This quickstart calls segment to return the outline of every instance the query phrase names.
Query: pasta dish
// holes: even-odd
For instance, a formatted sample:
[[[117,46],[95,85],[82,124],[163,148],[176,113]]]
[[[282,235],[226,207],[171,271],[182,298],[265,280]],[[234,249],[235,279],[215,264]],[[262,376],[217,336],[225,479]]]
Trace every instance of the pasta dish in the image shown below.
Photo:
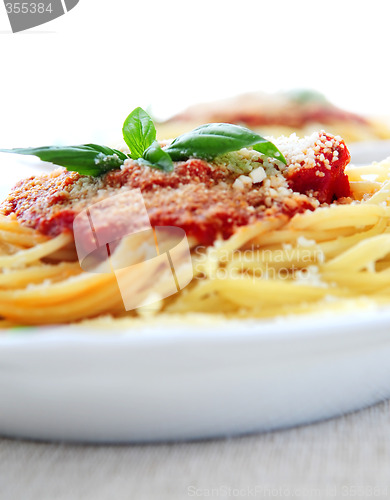
[[[269,94],[259,92],[247,93],[223,100],[195,105],[181,112],[159,125],[159,132],[162,137],[171,137],[184,132],[203,123],[212,122],[226,122],[246,126],[263,134],[274,136],[289,135],[294,132],[301,136],[308,135],[323,128],[333,134],[342,136],[347,143],[360,141],[390,139],[390,126],[385,120],[372,117],[363,116],[337,107],[318,92],[304,89]]]
[[[385,161],[365,168],[348,166],[350,156],[343,138],[321,131],[301,139],[295,135],[263,139],[272,155],[257,151],[255,146],[243,147],[207,158],[187,152],[183,160],[174,150],[175,142],[152,143],[154,150],[144,155],[143,159],[127,156],[128,149],[106,156],[111,161],[121,159],[120,166],[112,165],[100,175],[87,175],[69,167],[69,162],[47,174],[31,177],[19,182],[0,206],[0,323],[1,327],[66,323],[104,317],[136,319],[148,314],[177,317],[193,314],[220,315],[239,318],[261,318],[390,302],[390,208],[388,204],[390,181],[390,163]],[[161,266],[150,263],[146,271],[132,278],[132,294],[149,295],[145,283],[154,282],[152,308],[141,307],[126,311],[115,274],[111,272],[90,272],[83,270],[77,257],[73,227],[75,219],[83,210],[100,201],[135,189],[140,190],[152,227],[179,227],[185,232],[191,252],[193,279],[177,293],[168,297],[161,292],[165,282]],[[137,242],[118,241],[111,256],[121,268],[146,259],[141,232]],[[105,213],[100,222],[105,228],[117,224],[127,207],[117,197],[110,217]],[[156,151],[170,154],[171,170],[160,168],[163,163],[151,163]],[[140,226],[140,215],[134,210],[130,220],[135,233]]]

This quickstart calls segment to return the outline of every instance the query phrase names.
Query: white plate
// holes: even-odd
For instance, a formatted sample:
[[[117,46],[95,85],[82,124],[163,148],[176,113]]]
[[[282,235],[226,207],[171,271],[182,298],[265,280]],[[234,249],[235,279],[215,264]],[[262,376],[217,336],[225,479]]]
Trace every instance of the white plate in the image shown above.
[[[358,165],[368,165],[375,161],[379,162],[385,159],[390,156],[390,140],[379,140],[375,141],[367,141],[347,144],[349,150],[351,154],[351,163]]]
[[[214,324],[148,327],[131,331],[92,331],[77,327],[56,327],[0,332],[0,434],[31,438],[99,442],[113,442],[194,439],[254,432],[296,425],[330,417],[368,405],[390,396],[390,310],[346,314],[327,318],[307,317],[267,322],[255,321],[239,321]],[[10,155],[1,155],[1,161],[6,161],[8,176],[1,179],[0,190],[7,192],[18,178],[52,167],[29,159],[25,162]]]
[[[329,318],[316,316],[267,322],[255,321],[233,321],[210,325],[182,325],[138,328],[134,331],[94,331],[79,327],[56,327],[27,330],[14,330],[0,336],[0,434],[29,438],[101,442],[124,442],[193,439],[249,433],[296,425],[327,418],[361,408],[390,396],[390,310],[340,314]]]

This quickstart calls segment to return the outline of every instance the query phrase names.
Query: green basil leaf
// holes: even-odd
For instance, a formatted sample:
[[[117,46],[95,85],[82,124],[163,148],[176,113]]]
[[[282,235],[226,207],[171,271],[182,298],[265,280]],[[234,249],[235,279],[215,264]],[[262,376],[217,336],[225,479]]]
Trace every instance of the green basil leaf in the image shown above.
[[[287,163],[285,158],[283,155],[276,146],[272,143],[266,140],[262,141],[264,142],[260,142],[252,146],[253,149],[268,157],[270,157],[282,162],[282,163],[286,165]]]
[[[156,130],[153,122],[150,117],[142,108],[138,107],[126,118],[123,127],[123,137],[131,152],[131,158],[135,160],[142,157],[144,153],[152,144],[156,139]]]
[[[223,123],[210,123],[212,124],[203,125],[191,131],[176,138],[165,150],[171,157],[174,161],[183,160],[193,157],[210,160],[220,155],[247,147],[252,147],[261,153],[272,157],[281,161],[286,164],[286,161],[281,152],[270,142],[254,132],[244,127]]]
[[[96,151],[98,151],[106,155],[112,155],[117,154],[120,159],[124,160],[128,159],[128,155],[118,150],[104,146],[93,144],[85,144],[87,145],[77,146],[79,147],[83,147],[92,149]]]
[[[299,89],[294,89],[289,91],[285,94],[288,98],[297,103],[302,104],[310,103],[319,104],[323,104],[328,105],[330,104],[326,97],[321,93],[315,90],[311,89],[301,89],[297,88]]]
[[[144,152],[143,158],[148,165],[154,168],[157,168],[166,172],[169,172],[173,170],[173,163],[171,158],[169,154],[163,150],[157,141],[154,141],[150,147]]]
[[[120,151],[110,148],[93,144],[85,144],[87,145],[69,146],[54,146],[34,148],[1,149],[0,152],[37,156],[43,161],[53,163],[66,168],[71,171],[76,171],[83,175],[97,176],[113,169],[119,168],[128,157]]]

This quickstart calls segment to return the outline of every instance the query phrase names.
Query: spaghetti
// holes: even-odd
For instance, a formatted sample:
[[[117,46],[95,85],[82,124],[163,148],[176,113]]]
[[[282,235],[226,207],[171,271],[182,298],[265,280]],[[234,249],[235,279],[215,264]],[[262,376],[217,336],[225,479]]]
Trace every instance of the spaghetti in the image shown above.
[[[181,219],[178,224],[187,228],[191,243],[194,278],[190,285],[176,295],[158,301],[158,286],[163,286],[164,276],[158,278],[154,311],[160,316],[185,318],[189,313],[230,316],[242,318],[274,316],[342,308],[359,304],[382,304],[390,302],[390,208],[388,204],[390,189],[390,161],[363,168],[350,166],[337,175],[348,175],[350,196],[332,195],[336,202],[318,201],[319,193],[306,191],[294,192],[285,206],[280,203],[276,187],[268,186],[267,197],[275,190],[272,206],[262,205],[257,217],[245,218],[241,211],[242,224],[238,219],[225,224],[226,234],[211,241],[209,230],[195,230],[204,214],[197,206],[199,218],[190,220],[187,225]],[[72,232],[59,223],[57,235],[48,221],[60,219],[58,211],[53,214],[46,198],[45,205],[48,216],[43,223],[37,197],[30,205],[24,197],[24,211],[9,211],[9,201],[2,205],[0,222],[0,327],[65,323],[107,316],[115,318],[142,318],[145,312],[143,308],[126,313],[115,276],[111,273],[90,273],[82,271],[76,257]],[[130,249],[125,241],[116,248],[116,258],[142,251],[142,240],[133,242]],[[233,172],[228,189],[232,196],[248,198],[248,190],[232,186],[243,173]],[[283,172],[284,178],[290,178],[295,167],[283,144],[277,143],[290,164],[288,173]],[[157,209],[149,206],[146,194],[146,204],[151,216],[152,225],[156,225]],[[247,160],[249,156],[259,167],[259,157],[245,151],[239,154]],[[135,167],[133,162],[124,174],[127,183]],[[248,214],[257,214],[254,201],[248,208]],[[142,293],[144,277],[140,276],[137,293]],[[68,178],[69,174],[62,170],[53,176]],[[315,174],[329,188],[329,178]],[[216,203],[213,199],[203,210],[212,210]],[[157,276],[158,268],[149,267],[150,276]],[[285,209],[293,199],[295,208],[289,212]],[[275,168],[262,162],[266,173]],[[67,215],[71,205],[67,194]],[[334,190],[343,182],[340,176]],[[164,189],[160,183],[153,190]],[[213,168],[218,169],[226,158]],[[333,158],[339,159],[332,148]],[[226,177],[218,182],[228,183]],[[179,182],[175,189],[183,189]],[[171,185],[167,192],[175,192]],[[182,161],[178,168],[184,168]]]

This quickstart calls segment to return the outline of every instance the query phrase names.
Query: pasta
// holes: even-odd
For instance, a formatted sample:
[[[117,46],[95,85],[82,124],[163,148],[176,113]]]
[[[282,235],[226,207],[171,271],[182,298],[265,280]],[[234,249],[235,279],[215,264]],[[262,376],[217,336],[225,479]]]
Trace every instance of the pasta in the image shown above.
[[[365,167],[347,167],[345,171],[351,186],[351,199],[348,203],[327,205],[297,213],[289,219],[274,217],[241,227],[229,238],[207,246],[192,245],[192,259],[194,278],[190,285],[176,295],[163,300],[157,300],[154,307],[125,312],[114,274],[109,273],[93,274],[82,271],[75,253],[72,234],[67,232],[54,236],[47,236],[19,222],[14,214],[0,216],[0,326],[4,328],[12,326],[65,323],[100,317],[142,319],[147,311],[162,317],[185,317],[190,314],[222,315],[236,318],[267,317],[355,307],[360,304],[371,305],[390,303],[390,208],[388,204],[390,193],[390,161]],[[120,245],[115,252],[119,254],[127,250]],[[143,291],[141,278],[138,292]]]
[[[364,117],[337,107],[322,95],[314,90],[300,90],[270,94],[256,92],[243,94],[227,99],[195,105],[187,109],[159,125],[159,133],[161,137],[173,137],[208,121],[220,121],[244,125],[263,134],[275,136],[288,135],[295,132],[303,136],[324,127],[329,132],[340,135],[349,143],[363,141],[388,139],[390,135],[389,124],[384,120],[373,118]]]

